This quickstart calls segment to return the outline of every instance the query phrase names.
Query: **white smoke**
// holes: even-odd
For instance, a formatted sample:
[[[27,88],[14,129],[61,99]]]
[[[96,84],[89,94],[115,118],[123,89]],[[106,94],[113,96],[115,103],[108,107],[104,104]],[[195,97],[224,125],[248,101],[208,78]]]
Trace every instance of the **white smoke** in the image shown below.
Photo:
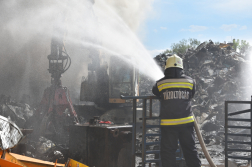
[[[251,50],[247,53],[246,54],[247,58],[247,62],[244,67],[241,68],[244,68],[244,72],[241,74],[242,82],[245,86],[246,90],[242,100],[246,100],[250,101],[251,100],[252,92],[252,79],[251,75],[252,67],[252,52]]]
[[[50,75],[47,70],[48,68],[48,62],[47,57],[50,53],[50,44],[53,34],[55,34],[55,27],[58,27],[65,31],[65,39],[66,48],[72,59],[72,65],[68,71],[62,76],[63,85],[69,87],[70,91],[74,93],[76,99],[78,98],[80,89],[81,76],[87,75],[87,65],[90,60],[88,56],[90,52],[88,48],[98,49],[105,54],[110,55],[117,55],[126,61],[138,67],[150,77],[155,78],[160,77],[161,72],[152,59],[150,55],[138,39],[135,34],[143,24],[149,11],[151,10],[152,1],[137,0],[132,2],[125,0],[114,0],[96,1],[93,6],[92,0],[57,0],[53,1],[49,0],[38,1],[22,0],[9,0],[0,2],[0,19],[1,23],[0,30],[0,53],[1,57],[0,66],[0,75],[1,79],[0,84],[0,93],[13,96],[20,99],[24,93],[31,95],[33,99],[37,102],[41,99],[42,93],[45,88],[50,85]]]
[[[155,0],[137,0],[133,1],[125,0],[104,0],[104,2],[110,6],[127,24],[133,31],[138,31],[139,29],[144,23],[146,19],[152,12],[152,5],[154,1]],[[97,7],[100,7],[102,1],[96,1],[97,3]]]

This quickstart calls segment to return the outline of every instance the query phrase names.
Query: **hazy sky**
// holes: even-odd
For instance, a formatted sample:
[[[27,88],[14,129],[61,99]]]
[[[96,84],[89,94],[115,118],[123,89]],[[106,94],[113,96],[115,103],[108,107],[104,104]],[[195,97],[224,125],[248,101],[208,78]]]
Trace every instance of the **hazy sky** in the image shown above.
[[[201,41],[205,41],[211,39],[215,42],[231,41],[231,38],[248,40],[252,45],[252,21],[251,23],[252,15],[252,0],[221,0],[223,1],[215,0],[175,0],[153,0],[151,17],[149,16],[145,23],[143,43],[149,51],[150,50],[153,55],[158,54],[162,50],[169,48],[172,43],[176,43],[182,39],[195,38]]]

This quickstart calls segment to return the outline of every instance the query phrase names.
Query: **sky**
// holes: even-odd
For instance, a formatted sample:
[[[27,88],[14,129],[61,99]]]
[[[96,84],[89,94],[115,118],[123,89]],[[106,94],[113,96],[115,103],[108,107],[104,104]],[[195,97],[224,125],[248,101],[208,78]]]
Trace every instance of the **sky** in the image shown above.
[[[232,38],[249,41],[252,45],[252,0],[221,0],[223,1],[215,0],[165,0],[153,0],[152,5],[152,12],[150,12],[145,22],[143,30],[144,36],[142,39],[144,45],[151,53],[154,56],[158,54],[166,49],[170,48],[172,43],[176,43],[183,39],[195,38],[201,41],[201,42],[211,40],[214,42],[230,42]]]

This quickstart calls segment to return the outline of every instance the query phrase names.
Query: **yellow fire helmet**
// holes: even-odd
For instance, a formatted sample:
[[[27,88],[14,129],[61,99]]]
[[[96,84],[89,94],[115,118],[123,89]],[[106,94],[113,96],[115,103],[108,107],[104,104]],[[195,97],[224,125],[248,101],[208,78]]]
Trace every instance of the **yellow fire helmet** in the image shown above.
[[[168,58],[166,62],[165,69],[173,67],[179,68],[183,69],[183,59],[178,56],[175,54],[169,57]]]

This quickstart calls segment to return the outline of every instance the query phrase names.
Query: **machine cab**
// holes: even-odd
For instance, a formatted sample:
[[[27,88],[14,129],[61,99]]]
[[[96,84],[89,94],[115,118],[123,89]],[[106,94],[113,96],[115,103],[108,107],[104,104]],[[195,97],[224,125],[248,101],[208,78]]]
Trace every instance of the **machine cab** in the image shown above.
[[[127,102],[119,97],[122,95],[127,96],[135,96],[139,95],[138,76],[138,71],[131,65],[125,62],[117,56],[110,56],[108,64],[105,62],[95,67],[89,68],[88,76],[82,81],[81,88],[80,101],[90,101],[96,103],[100,107],[104,107],[113,105],[118,104],[124,104]],[[88,65],[92,66],[93,63]]]
[[[109,76],[109,103],[125,103],[125,100],[121,99],[120,98],[121,95],[126,96],[135,96],[139,94],[138,85],[138,75],[137,70],[132,66],[127,64],[117,57],[113,56],[111,58],[110,56]]]

